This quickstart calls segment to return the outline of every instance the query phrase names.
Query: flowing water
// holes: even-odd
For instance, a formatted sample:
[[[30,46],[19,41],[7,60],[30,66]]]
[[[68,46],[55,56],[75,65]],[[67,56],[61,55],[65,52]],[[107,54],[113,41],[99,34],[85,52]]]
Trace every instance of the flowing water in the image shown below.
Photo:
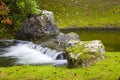
[[[12,40],[5,40],[7,41],[2,41],[2,42],[4,45],[5,46],[1,45],[0,48],[1,49],[0,56],[0,66],[8,66],[19,65],[23,64],[30,65],[42,65],[45,64],[43,65],[47,64],[60,65],[66,65],[67,61],[65,59],[63,54],[65,53],[62,52],[58,52],[55,50],[50,49],[46,47],[42,47],[41,45],[35,44],[31,42],[25,41],[17,41],[15,42]],[[14,43],[14,46],[13,44]],[[7,46],[8,45],[10,46]]]
[[[32,42],[27,41],[13,40],[0,40],[0,66],[5,66],[22,65],[22,64],[29,65],[44,65],[48,64],[57,65],[66,65],[67,63],[67,62],[64,55],[66,55],[61,51],[57,51],[53,49],[51,49],[47,47],[42,47],[41,45],[35,44]],[[119,34],[120,36],[120,30],[66,30],[61,32],[67,33],[71,32],[75,32],[79,34],[80,38],[82,41],[91,40],[101,40],[105,46],[107,52],[108,51],[120,51],[120,39]]]

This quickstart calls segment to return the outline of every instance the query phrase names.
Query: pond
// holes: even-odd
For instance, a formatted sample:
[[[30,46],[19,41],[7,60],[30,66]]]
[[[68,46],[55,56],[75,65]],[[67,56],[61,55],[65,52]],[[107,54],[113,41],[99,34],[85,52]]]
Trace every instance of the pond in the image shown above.
[[[113,52],[119,52],[120,50],[120,35],[119,37],[120,33],[120,30],[79,30],[75,29],[77,30],[71,30],[73,29],[69,30],[71,29],[67,30],[62,30],[63,33],[75,32],[79,34],[80,38],[82,41],[95,40],[101,40],[105,46],[106,51]]]

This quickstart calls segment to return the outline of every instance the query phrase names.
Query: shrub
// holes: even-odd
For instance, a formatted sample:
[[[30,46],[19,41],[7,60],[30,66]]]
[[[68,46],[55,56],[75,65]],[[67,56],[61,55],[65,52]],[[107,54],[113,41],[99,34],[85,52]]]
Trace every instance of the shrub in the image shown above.
[[[8,16],[10,18],[6,18],[6,20],[2,21],[2,23],[6,23],[3,21],[7,21],[9,24],[11,20],[12,22],[12,26],[10,27],[7,25],[5,25],[1,24],[0,26],[1,28],[5,27],[3,28],[8,27],[9,27],[10,34],[14,35],[15,32],[19,30],[20,26],[26,17],[27,17],[33,14],[39,14],[39,8],[36,2],[36,0],[4,0],[4,3],[6,3],[6,7],[4,9],[4,16]]]

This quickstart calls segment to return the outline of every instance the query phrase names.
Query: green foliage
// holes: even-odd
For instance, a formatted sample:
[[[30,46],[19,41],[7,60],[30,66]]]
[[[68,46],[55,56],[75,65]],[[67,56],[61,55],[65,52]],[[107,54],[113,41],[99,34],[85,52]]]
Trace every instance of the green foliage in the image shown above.
[[[17,66],[5,68],[6,67],[0,67],[0,79],[3,80],[118,80],[118,79],[120,76],[120,69],[119,71],[120,65],[120,52],[108,52],[104,55],[106,55],[106,58],[103,60],[97,63],[95,63],[97,64],[86,68],[82,68],[68,69],[64,67],[60,67],[46,66],[24,66],[26,65],[21,66]]]
[[[36,0],[11,0],[13,1],[9,1],[9,6],[11,11],[11,15],[10,15],[15,24],[16,29],[20,29],[19,28],[24,19],[28,16],[32,14],[38,14],[39,12],[38,5],[37,7]]]
[[[12,25],[12,21],[10,20],[8,16],[10,12],[9,7],[3,2],[5,1],[0,0],[0,38],[4,38],[5,37],[10,38],[11,34],[8,34],[9,32],[10,31],[8,26],[11,26]],[[8,33],[7,34],[7,32],[8,32]]]
[[[9,28],[9,29],[11,33],[8,34],[11,34],[12,32],[13,36],[15,32],[18,31],[21,25],[24,20],[24,19],[33,14],[39,14],[40,11],[38,6],[36,2],[36,0],[4,0],[4,1],[7,5],[9,7],[10,11],[9,15],[6,15],[12,20],[13,24],[11,28]],[[1,27],[9,27],[7,26],[3,25],[5,26],[1,25],[0,26]]]
[[[12,25],[12,23],[8,17],[7,16],[9,13],[9,9],[7,5],[2,1],[0,0],[0,22],[1,24],[5,24]]]
[[[19,8],[20,9],[22,9],[20,10],[26,14],[39,14],[39,9],[37,3],[36,5],[36,0],[16,0],[16,3]]]

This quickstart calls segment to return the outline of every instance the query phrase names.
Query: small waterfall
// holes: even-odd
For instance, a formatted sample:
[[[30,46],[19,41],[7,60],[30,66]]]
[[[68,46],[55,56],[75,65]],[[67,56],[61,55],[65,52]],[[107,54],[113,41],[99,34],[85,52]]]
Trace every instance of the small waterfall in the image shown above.
[[[67,64],[67,59],[66,61],[65,56],[63,52],[62,51],[60,52],[56,51],[56,50],[45,47],[40,46],[42,45],[34,44],[33,42],[23,41],[16,41],[16,45],[11,46],[7,48],[5,48],[5,53],[1,55],[0,56],[1,57],[8,57],[17,59],[17,63],[15,64],[38,64],[36,65],[47,64],[60,65],[64,65]]]
[[[42,53],[43,54],[47,55],[47,56],[52,58],[54,60],[59,60],[57,59],[61,60],[66,59],[64,57],[64,53],[62,51],[60,52],[55,51],[57,50],[53,50],[51,49],[46,47],[44,48],[41,46],[37,44],[31,43],[29,43],[28,46],[29,47],[32,49],[34,49]]]

